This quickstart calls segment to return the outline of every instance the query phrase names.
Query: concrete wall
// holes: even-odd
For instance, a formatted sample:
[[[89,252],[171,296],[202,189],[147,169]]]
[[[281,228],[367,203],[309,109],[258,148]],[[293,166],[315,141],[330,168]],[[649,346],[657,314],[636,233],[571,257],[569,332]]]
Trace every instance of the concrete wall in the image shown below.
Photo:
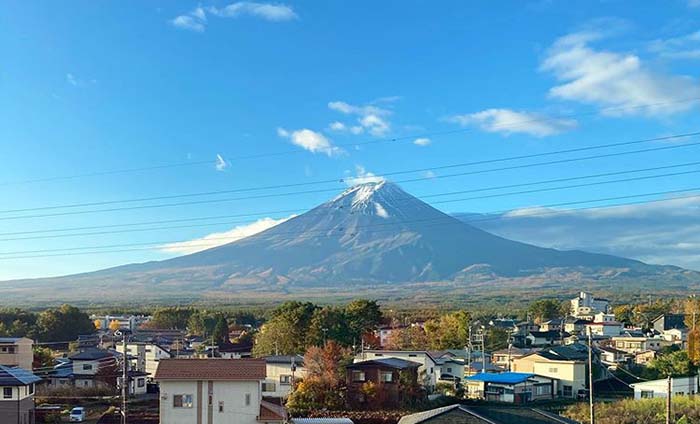
[[[30,371],[32,370],[33,356],[33,352],[32,348],[33,344],[33,340],[26,338],[21,338],[13,343],[0,343],[0,365],[11,366],[17,366]],[[15,353],[9,353],[12,349]]]

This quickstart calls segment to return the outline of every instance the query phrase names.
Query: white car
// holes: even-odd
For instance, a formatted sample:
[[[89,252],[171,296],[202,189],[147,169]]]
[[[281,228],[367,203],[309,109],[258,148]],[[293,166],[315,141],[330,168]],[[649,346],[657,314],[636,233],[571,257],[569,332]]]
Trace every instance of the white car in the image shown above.
[[[75,407],[70,411],[69,420],[71,422],[83,422],[85,419],[85,409],[82,407]]]

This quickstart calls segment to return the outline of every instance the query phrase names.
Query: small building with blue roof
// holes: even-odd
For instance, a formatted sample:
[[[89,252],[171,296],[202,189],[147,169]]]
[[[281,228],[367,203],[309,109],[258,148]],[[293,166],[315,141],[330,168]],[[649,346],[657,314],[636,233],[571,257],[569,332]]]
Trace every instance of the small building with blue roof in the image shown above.
[[[556,379],[531,373],[515,372],[505,372],[503,373],[480,373],[465,378],[465,389],[467,397],[473,399],[479,399],[488,401],[520,404],[535,401],[553,399],[556,393]]]

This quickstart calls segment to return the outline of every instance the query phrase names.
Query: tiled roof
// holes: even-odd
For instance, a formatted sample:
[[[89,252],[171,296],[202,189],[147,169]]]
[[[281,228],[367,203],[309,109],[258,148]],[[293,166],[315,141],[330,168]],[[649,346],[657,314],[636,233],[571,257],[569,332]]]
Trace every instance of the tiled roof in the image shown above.
[[[72,360],[86,360],[90,361],[103,359],[108,358],[115,356],[115,354],[109,351],[95,348],[90,348],[78,353],[68,356]]]
[[[264,357],[264,358],[267,363],[274,364],[287,364],[291,365],[292,361],[299,366],[304,366],[304,357],[301,355],[273,355]]]
[[[282,421],[287,418],[287,414],[285,408],[279,405],[269,402],[265,401],[261,401],[259,414],[258,421],[271,421],[278,420]]]
[[[400,370],[413,368],[417,368],[421,366],[421,364],[416,362],[406,360],[398,358],[384,358],[382,359],[374,359],[355,363],[347,366],[346,369],[354,369],[370,367],[387,368],[397,369]]]
[[[352,420],[348,418],[330,418],[321,417],[317,418],[293,418],[290,420],[292,424],[354,424]]]
[[[38,377],[31,372],[21,368],[4,366],[0,365],[0,386],[25,386],[42,380]]]
[[[463,416],[457,422],[467,424],[485,424],[490,422],[485,420],[458,404],[457,404],[447,406],[430,410],[424,411],[409,415],[404,416],[399,420],[398,424],[418,424],[428,422],[432,419],[443,414],[455,411],[461,412]]]
[[[225,380],[244,381],[261,380],[266,377],[266,364],[264,359],[220,359],[165,359],[160,361],[155,376],[155,380]]]

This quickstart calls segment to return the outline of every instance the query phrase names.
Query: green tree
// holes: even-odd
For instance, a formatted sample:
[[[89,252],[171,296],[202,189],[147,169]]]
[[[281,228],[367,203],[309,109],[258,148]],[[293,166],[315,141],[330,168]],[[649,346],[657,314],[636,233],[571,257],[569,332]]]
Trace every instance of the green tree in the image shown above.
[[[214,328],[212,336],[216,344],[223,344],[229,342],[229,328],[228,323],[226,318],[223,314],[219,316],[217,322]]]
[[[37,331],[39,339],[43,341],[69,341],[76,340],[79,335],[92,334],[95,332],[95,328],[88,315],[77,308],[69,305],[63,305],[57,309],[48,309],[39,314],[37,321]]]
[[[373,332],[382,321],[383,317],[380,306],[376,301],[363,299],[359,299],[351,302],[345,306],[345,317],[349,333],[348,338],[357,341],[364,335],[368,333]]]
[[[430,320],[425,323],[425,332],[428,342],[428,346],[432,349],[436,350],[453,349],[461,349],[467,345],[469,336],[469,329],[472,319],[468,311],[461,310],[453,313],[443,315],[436,319]]]
[[[309,329],[307,333],[307,342],[309,346],[314,345],[318,346],[324,344],[327,340],[332,340],[344,347],[350,346],[353,342],[353,334],[345,309],[333,306],[329,306],[315,310],[311,319]]]
[[[254,348],[254,355],[261,356],[273,354],[297,354],[306,350],[307,344],[307,334],[310,327],[313,316],[318,307],[311,302],[288,301],[281,305],[272,312],[272,319],[262,327],[256,339],[256,344]]]
[[[174,307],[169,307],[165,308],[160,308],[155,310],[148,324],[149,328],[174,329],[178,329],[183,330],[187,329],[187,325],[191,316],[196,311],[192,308]]]
[[[33,365],[32,365],[34,369],[38,368],[47,369],[54,365],[54,358],[53,351],[46,347],[34,346],[33,351]]]
[[[531,303],[528,309],[528,313],[534,320],[534,321],[539,323],[559,317],[562,315],[561,306],[561,302],[555,299],[542,299]]]
[[[652,373],[653,378],[662,378],[670,375],[673,377],[680,377],[690,375],[696,371],[696,367],[691,362],[687,351],[680,350],[675,352],[663,355],[660,355],[650,362],[647,367],[648,372]]]

